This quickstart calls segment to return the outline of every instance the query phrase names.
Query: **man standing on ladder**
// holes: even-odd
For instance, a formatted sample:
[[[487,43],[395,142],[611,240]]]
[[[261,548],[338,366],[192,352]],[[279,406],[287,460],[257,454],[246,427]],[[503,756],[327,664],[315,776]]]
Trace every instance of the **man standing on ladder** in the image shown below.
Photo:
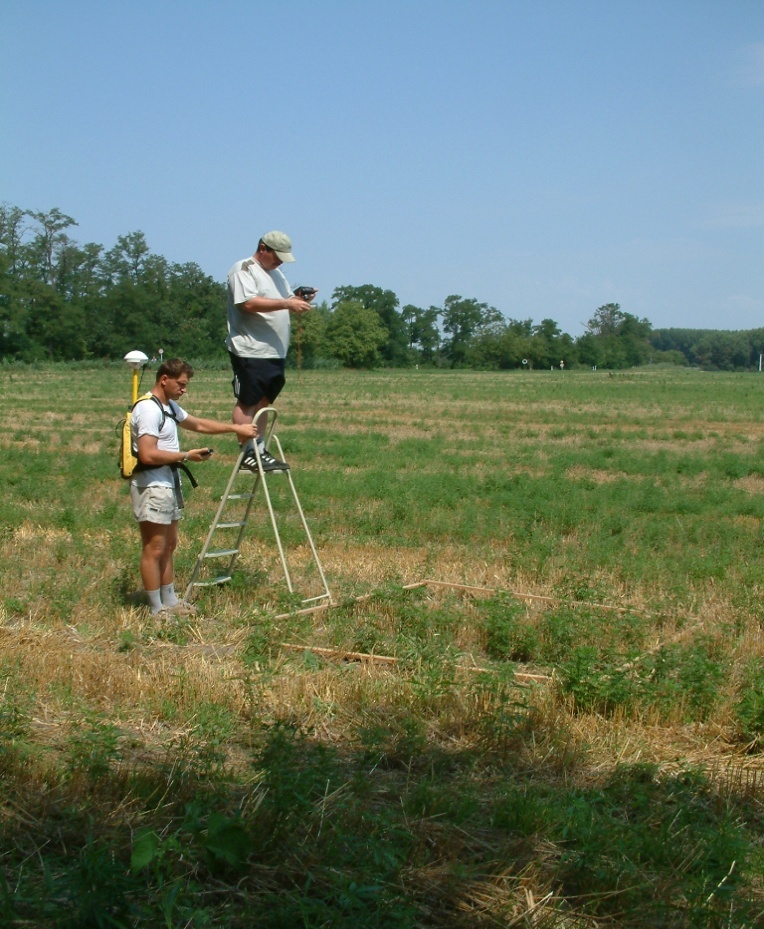
[[[295,295],[280,268],[283,263],[294,262],[291,239],[284,232],[272,231],[262,235],[254,256],[236,262],[228,273],[227,337],[226,342],[233,369],[233,387],[236,403],[233,412],[233,422],[238,425],[251,423],[258,411],[273,404],[285,384],[285,363],[290,337],[290,312],[301,314],[310,310],[315,291],[306,299]],[[268,418],[264,415],[258,422],[258,450],[264,471],[288,470],[289,465],[266,452],[264,441]],[[251,440],[241,464],[242,469],[258,471],[258,462]]]

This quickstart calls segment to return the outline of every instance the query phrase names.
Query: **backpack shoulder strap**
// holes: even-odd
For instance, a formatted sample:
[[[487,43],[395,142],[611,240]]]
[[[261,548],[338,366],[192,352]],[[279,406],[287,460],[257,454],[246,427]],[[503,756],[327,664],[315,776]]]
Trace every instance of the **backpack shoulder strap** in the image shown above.
[[[164,425],[167,415],[169,415],[177,421],[177,415],[172,410],[172,401],[170,401],[171,412],[169,414],[157,396],[150,392],[138,398],[131,408],[131,413],[139,403],[146,400],[153,400],[159,408],[161,412],[161,417],[159,429],[161,431]]]
[[[148,392],[149,393],[144,394],[137,398],[130,408],[131,412],[135,410],[136,406],[140,403],[147,400],[156,400],[158,403],[158,399],[152,393]]]

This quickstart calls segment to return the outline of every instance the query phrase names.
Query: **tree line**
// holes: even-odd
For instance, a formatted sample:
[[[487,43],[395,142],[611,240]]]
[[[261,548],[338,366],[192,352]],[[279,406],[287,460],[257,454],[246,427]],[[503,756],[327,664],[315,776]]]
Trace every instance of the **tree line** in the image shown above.
[[[0,205],[0,357],[4,362],[52,360],[121,359],[127,350],[138,347],[153,355],[162,346],[166,354],[204,360],[224,356],[226,288],[194,263],[173,263],[151,252],[142,231],[119,236],[111,249],[95,243],[80,245],[70,235],[77,222],[56,208],[44,213],[5,204]],[[442,306],[419,307],[401,303],[393,291],[369,284],[335,288],[331,301],[318,304],[315,311],[297,318],[288,362],[310,367],[340,365],[351,367],[451,366],[490,369],[537,369],[587,367],[618,369],[653,363],[691,364],[725,370],[757,367],[764,344],[764,329],[741,332],[673,329],[653,330],[650,322],[623,311],[616,302],[596,308],[583,335],[573,339],[552,319],[513,319],[488,304],[458,295],[447,296]]]
[[[653,330],[651,334],[651,344],[659,351],[681,355],[684,363],[710,370],[744,370],[759,369],[764,353],[764,327],[749,330],[729,331],[675,328]]]

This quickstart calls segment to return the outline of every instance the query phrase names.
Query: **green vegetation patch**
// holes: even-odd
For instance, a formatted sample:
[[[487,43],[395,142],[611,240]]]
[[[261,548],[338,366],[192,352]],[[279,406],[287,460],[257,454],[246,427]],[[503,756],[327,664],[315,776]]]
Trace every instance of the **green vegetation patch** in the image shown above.
[[[296,563],[297,594],[286,590],[267,517],[257,512],[231,583],[198,594],[199,615],[157,624],[140,597],[138,534],[117,468],[115,424],[124,412],[130,381],[124,366],[0,366],[0,559],[0,921],[4,925],[147,927],[486,927],[498,925],[753,928],[763,920],[761,751],[764,731],[762,521],[764,425],[758,377],[655,369],[612,378],[600,372],[301,371],[284,392],[278,431],[335,600],[333,608],[299,614],[308,560],[296,520],[285,519],[283,538]],[[214,461],[195,469],[201,486],[189,494],[175,561],[181,586],[188,577],[236,456],[235,443],[222,437]],[[231,375],[223,363],[198,366],[187,406],[201,415],[228,416]],[[273,483],[280,513],[284,486]]]

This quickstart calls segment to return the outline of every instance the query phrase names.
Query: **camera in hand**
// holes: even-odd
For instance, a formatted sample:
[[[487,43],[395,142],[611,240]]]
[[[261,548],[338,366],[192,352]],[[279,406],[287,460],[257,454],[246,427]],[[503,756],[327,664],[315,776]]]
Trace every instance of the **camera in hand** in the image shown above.
[[[317,291],[316,288],[308,286],[300,286],[294,289],[295,295],[305,300],[310,300],[314,296]]]

